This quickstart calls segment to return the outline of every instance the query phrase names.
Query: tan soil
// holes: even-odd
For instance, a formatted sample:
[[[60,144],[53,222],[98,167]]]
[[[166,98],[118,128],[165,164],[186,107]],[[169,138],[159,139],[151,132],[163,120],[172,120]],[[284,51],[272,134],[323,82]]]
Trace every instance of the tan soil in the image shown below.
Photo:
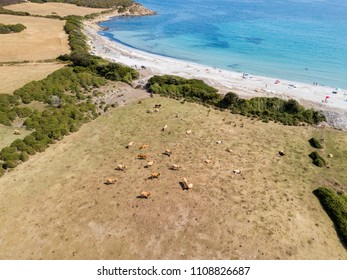
[[[21,23],[28,28],[19,33],[7,34],[0,34],[0,62],[19,61],[27,60],[30,61],[53,59],[59,56],[70,52],[67,36],[63,29],[65,21],[42,18],[29,17],[6,15],[0,15],[0,23],[7,24],[14,24]]]

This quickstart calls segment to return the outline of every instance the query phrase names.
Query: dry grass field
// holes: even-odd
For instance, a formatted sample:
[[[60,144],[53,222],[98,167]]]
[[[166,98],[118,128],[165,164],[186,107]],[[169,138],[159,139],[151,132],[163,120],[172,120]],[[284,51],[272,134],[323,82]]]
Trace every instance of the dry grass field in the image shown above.
[[[316,129],[312,127],[289,127],[277,124],[268,124],[223,112],[208,109],[197,104],[181,103],[174,100],[156,97],[146,99],[140,104],[135,103],[112,110],[51,147],[46,152],[37,154],[11,172],[0,178],[0,259],[347,259],[347,252],[337,237],[333,224],[322,208],[312,191],[320,185],[329,185],[347,191],[346,164],[347,133],[330,129]],[[328,160],[329,168],[316,168],[307,155],[313,150],[307,142],[314,135],[325,138],[324,154],[333,153],[334,157]],[[146,161],[137,159],[139,153],[148,155],[148,159],[157,161],[149,168],[144,168]],[[190,190],[182,190],[180,183],[184,177],[195,186]],[[136,198],[142,190],[153,194],[149,199]],[[150,114],[145,112],[160,103],[160,112]],[[118,178],[116,184],[105,185],[106,178]],[[124,171],[115,171],[117,164],[124,164],[129,167]],[[148,179],[152,172],[161,172],[159,179]],[[174,171],[169,169],[172,164],[179,164],[182,169]],[[162,154],[167,149],[172,149],[171,157]],[[129,149],[124,148],[130,140],[135,144]],[[278,154],[279,149],[287,154],[281,158]],[[138,149],[143,144],[149,144],[147,149]],[[169,126],[164,132],[160,129],[165,125]],[[233,173],[235,169],[241,170],[241,174]]]
[[[94,13],[100,13],[109,9],[102,9],[82,7],[70,4],[62,3],[45,3],[41,4],[35,3],[23,3],[19,4],[11,5],[3,7],[9,10],[24,12],[28,12],[32,15],[40,15],[44,16],[58,14],[56,15],[63,16],[74,15],[83,16]]]
[[[10,145],[14,140],[18,139],[22,139],[26,136],[32,132],[28,131],[24,128],[16,128],[0,125],[0,150],[5,147]],[[16,130],[20,131],[20,135],[15,135],[14,132]]]
[[[2,34],[0,37],[0,62],[21,61],[25,60],[32,61],[51,59],[55,58],[62,54],[69,53],[70,51],[67,36],[63,29],[65,21],[42,18],[29,17],[6,15],[0,15],[0,23],[7,24],[14,24],[21,23],[28,28],[19,33],[7,34]]]
[[[0,65],[0,80],[2,81],[0,84],[0,93],[6,93],[11,94],[15,90],[34,80],[39,80],[43,79],[53,72],[63,67],[65,64],[51,63],[24,63],[22,64],[4,65]]]

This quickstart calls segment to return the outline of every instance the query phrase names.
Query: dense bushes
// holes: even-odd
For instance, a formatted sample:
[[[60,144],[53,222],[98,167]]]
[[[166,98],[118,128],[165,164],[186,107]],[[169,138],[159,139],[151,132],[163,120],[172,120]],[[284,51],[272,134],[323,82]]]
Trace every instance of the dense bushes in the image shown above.
[[[92,55],[87,52],[88,48],[85,35],[81,32],[82,24],[82,18],[75,16],[69,16],[65,25],[64,28],[66,32],[69,36],[69,40],[72,51],[71,55],[65,55],[58,57],[62,60],[67,61],[71,61],[74,67],[75,72],[89,72],[106,78],[107,79],[117,81],[122,81],[130,84],[133,80],[138,78],[139,74],[133,69],[129,67],[115,63],[109,62],[99,57]]]
[[[63,100],[61,102],[70,102],[76,98],[70,95],[63,94],[66,92],[70,92],[75,94],[79,92],[83,89],[87,89],[90,87],[98,87],[106,83],[105,79],[102,78],[87,72],[75,73],[73,68],[66,67],[55,72],[49,75],[46,79],[39,81],[34,81],[27,84],[14,92],[14,95],[20,97],[23,103],[27,104],[34,100],[51,104],[51,96],[56,96]]]
[[[322,206],[334,223],[337,232],[346,247],[347,245],[347,196],[343,194],[338,194],[331,190],[323,187],[317,189],[313,192],[319,200]]]
[[[313,137],[313,139],[312,137],[309,141],[310,144],[313,148],[322,149],[323,147],[318,139],[317,139]]]
[[[187,100],[192,101],[198,101],[205,102],[210,104],[214,104],[220,100],[221,96],[217,92],[215,88],[209,86],[202,81],[197,79],[191,79],[189,80],[181,77],[168,75],[162,76],[154,76],[150,78],[146,86],[146,87],[149,92],[171,97],[183,97]]]
[[[20,104],[19,103],[19,98],[15,96],[7,94],[0,94],[0,124],[7,125],[7,126],[11,125],[12,121],[16,118],[18,114],[21,115],[26,112],[21,110],[16,108],[16,105]]]
[[[325,166],[326,162],[325,161],[319,154],[317,151],[315,151],[311,153],[310,152],[309,157],[313,160],[313,164],[319,167],[321,167]]]
[[[287,101],[279,98],[256,97],[248,100],[239,98],[237,94],[230,92],[223,96],[217,93],[217,89],[206,85],[203,81],[194,79],[187,79],[175,76],[165,75],[163,76],[155,76],[149,79],[146,87],[149,92],[171,97],[176,98],[182,97],[189,101],[198,101],[207,104],[213,105],[219,108],[228,109],[233,113],[239,114],[251,117],[256,117],[265,121],[271,120],[280,122],[286,125],[299,125],[302,121],[311,124],[315,124],[326,119],[318,112],[311,109],[307,110],[295,100],[291,99]]]
[[[9,25],[1,24],[0,22],[0,34],[1,34],[18,33],[22,31],[27,28],[22,24]]]

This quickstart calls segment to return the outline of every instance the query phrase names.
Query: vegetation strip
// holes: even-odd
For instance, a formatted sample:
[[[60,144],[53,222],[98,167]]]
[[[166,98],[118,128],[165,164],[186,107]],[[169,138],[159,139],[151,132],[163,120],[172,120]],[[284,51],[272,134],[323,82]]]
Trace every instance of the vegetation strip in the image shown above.
[[[188,101],[197,102],[208,105],[211,105],[217,108],[230,110],[231,113],[240,114],[245,116],[258,118],[266,122],[270,121],[279,122],[285,125],[300,125],[301,123],[316,124],[322,121],[325,121],[325,117],[320,113],[312,109],[306,109],[293,99],[286,101],[279,98],[257,97],[248,100],[240,98],[237,94],[230,92],[224,96],[218,93],[218,90],[204,83],[203,81],[195,79],[186,79],[181,77],[168,75],[162,76],[155,76],[149,79],[146,87],[149,92],[172,98],[183,98]]]
[[[345,246],[347,246],[347,196],[343,194],[339,194],[327,188],[322,187],[315,190],[314,193],[317,197],[322,205],[322,206],[334,223],[337,232]]]

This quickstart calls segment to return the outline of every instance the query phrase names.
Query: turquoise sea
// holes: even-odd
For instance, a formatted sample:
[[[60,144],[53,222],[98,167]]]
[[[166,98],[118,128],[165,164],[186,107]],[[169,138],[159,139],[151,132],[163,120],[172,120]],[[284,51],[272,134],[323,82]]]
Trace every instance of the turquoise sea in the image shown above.
[[[141,4],[159,13],[155,16],[114,18],[100,25],[110,28],[101,34],[124,44],[144,51],[194,62],[219,68],[248,73],[310,83],[315,82],[325,85],[347,89],[347,0],[199,0],[172,0],[168,1],[158,0],[138,0]]]

